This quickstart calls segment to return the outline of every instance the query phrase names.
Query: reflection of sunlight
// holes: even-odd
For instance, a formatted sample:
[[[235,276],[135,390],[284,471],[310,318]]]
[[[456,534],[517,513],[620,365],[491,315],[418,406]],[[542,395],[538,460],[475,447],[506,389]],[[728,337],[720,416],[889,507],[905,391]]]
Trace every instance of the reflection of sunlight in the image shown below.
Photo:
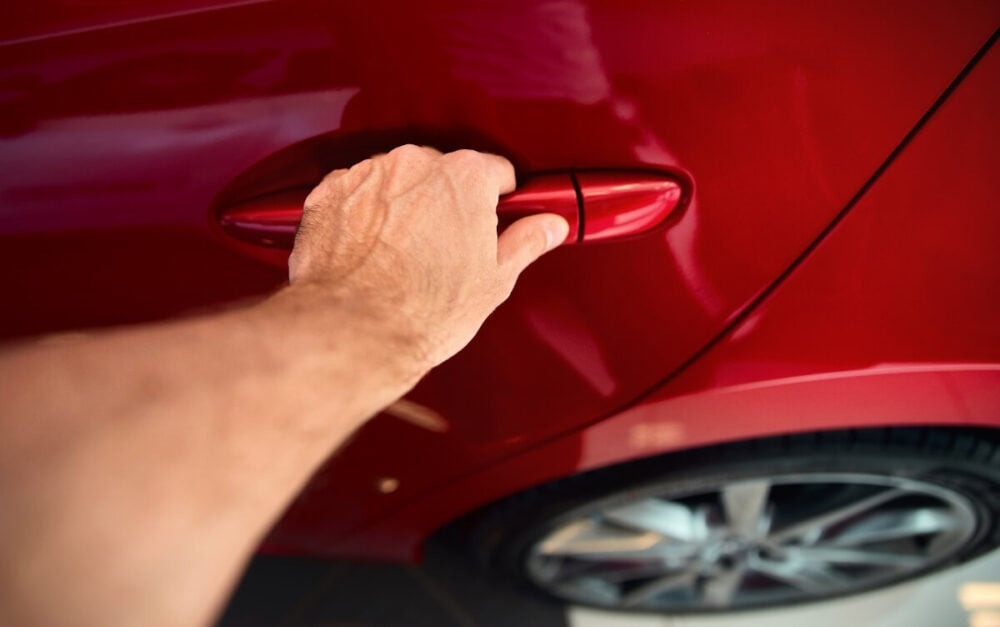
[[[974,582],[970,582],[962,585],[959,591],[959,599],[963,607],[968,610],[989,608],[1000,610],[1000,583]]]
[[[595,104],[608,99],[610,86],[597,49],[593,44],[587,8],[576,0],[533,1],[473,4],[440,14],[438,28],[444,31],[455,78],[473,82],[493,96],[506,98],[568,100],[578,104]]]
[[[587,6],[576,0],[522,1],[495,4],[472,5],[449,11],[441,15],[438,27],[443,33],[455,78],[473,83],[494,97],[533,100],[569,101],[581,105],[605,105],[621,127],[616,136],[628,139],[630,152],[638,162],[654,166],[682,169],[681,164],[653,129],[644,122],[641,108],[626,94],[617,89],[604,64],[600,48],[595,44]],[[726,306],[725,300],[706,273],[697,248],[699,229],[696,203],[692,201],[683,219],[669,229],[666,240],[679,275],[691,293],[710,315],[718,315]]]
[[[685,216],[667,231],[666,236],[669,251],[675,262],[679,275],[689,289],[688,290],[711,315],[719,315],[725,307],[724,297],[714,288],[710,277],[703,270],[704,265],[697,253],[697,247],[699,228],[697,198],[692,198],[685,212]],[[678,168],[682,167],[678,160],[649,128],[641,120],[638,107],[620,96],[611,95],[613,108],[621,122],[630,126],[634,129],[639,139],[631,147],[634,155],[639,161]]]
[[[536,337],[547,345],[569,365],[591,388],[602,396],[607,397],[615,391],[616,385],[599,346],[577,313],[569,306],[560,307],[558,303],[549,302],[543,306],[530,308],[526,314],[527,323],[536,331]]]
[[[434,432],[445,432],[449,430],[450,426],[446,419],[438,412],[428,407],[403,398],[398,400],[384,410],[385,413],[423,429]]]
[[[632,426],[628,432],[628,444],[634,449],[643,450],[663,450],[680,446],[684,442],[685,432],[683,423],[668,421],[661,422],[645,422]]]
[[[697,247],[699,226],[697,198],[693,198],[685,211],[686,215],[666,232],[665,237],[669,245],[669,250],[675,261],[681,278],[688,288],[688,293],[695,297],[709,314],[716,315],[721,314],[725,307],[725,301],[720,292],[714,287],[710,277],[703,271],[704,263],[700,260]]]
[[[190,107],[101,115],[84,115],[51,120],[28,134],[5,138],[0,148],[0,158],[5,164],[3,197],[10,202],[4,208],[4,231],[52,230],[52,214],[61,212],[66,202],[72,202],[78,213],[89,215],[88,226],[94,228],[109,225],[119,227],[131,224],[174,223],[178,218],[178,190],[187,190],[190,205],[207,207],[232,170],[247,166],[275,150],[314,136],[319,129],[337,125],[348,102],[358,93],[357,87],[313,92],[282,94],[266,98],[204,104]],[[198,162],[228,164],[211,175],[190,166],[192,154],[198,155]],[[61,159],[67,150],[79,156],[76,160]],[[170,189],[172,194],[158,195],[159,189]],[[195,213],[200,225],[204,217]],[[87,168],[77,167],[83,161]]]
[[[1000,582],[969,582],[961,585],[958,593],[958,597],[963,608],[970,612],[969,619],[969,627],[1000,627]]]
[[[976,611],[971,614],[969,620],[970,627],[1000,627],[1000,611]]]
[[[399,480],[394,477],[382,477],[376,482],[376,486],[379,492],[385,494],[390,494],[398,490],[400,484]]]
[[[224,0],[199,6],[197,2],[188,3],[193,6],[188,7],[181,3],[173,10],[169,10],[170,3],[154,4],[134,3],[143,8],[136,12],[130,11],[129,3],[94,3],[87,18],[65,23],[57,23],[58,27],[50,31],[35,32],[30,28],[23,34],[15,30],[18,36],[3,40],[0,45],[7,47],[61,37],[91,33],[131,25],[140,24],[229,9],[242,6],[267,3],[271,0]]]
[[[932,376],[937,376],[945,372],[965,373],[970,371],[979,372],[1000,372],[1000,364],[971,362],[967,363],[946,363],[927,362],[923,363],[876,363],[867,368],[825,372],[814,374],[790,376],[778,378],[774,377],[732,385],[724,386],[725,393],[742,392],[752,390],[773,388],[778,386],[804,384],[815,382],[828,382],[835,379],[858,379],[864,377],[870,377],[903,374],[916,374],[925,373]],[[722,387],[715,391],[723,391]]]

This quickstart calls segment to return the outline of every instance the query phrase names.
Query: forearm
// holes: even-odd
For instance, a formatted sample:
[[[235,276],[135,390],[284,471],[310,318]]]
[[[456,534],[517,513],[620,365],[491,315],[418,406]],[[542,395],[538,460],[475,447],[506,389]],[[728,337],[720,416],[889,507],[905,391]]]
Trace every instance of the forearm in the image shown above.
[[[372,312],[352,312],[351,303],[328,303],[329,294],[293,287],[254,307],[183,322],[19,348],[0,356],[0,416],[5,434],[0,444],[0,567],[3,591],[14,596],[0,601],[0,607],[17,609],[13,602],[49,601],[54,572],[87,572],[79,563],[102,569],[105,576],[64,586],[76,595],[48,609],[70,612],[79,625],[93,608],[93,622],[108,624],[107,608],[117,608],[121,622],[188,624],[225,592],[243,558],[302,483],[335,446],[374,413],[404,393],[422,373],[404,330],[383,326]],[[178,569],[176,578],[162,572],[164,567]],[[23,607],[37,619],[39,607]]]
[[[187,321],[97,334],[92,337],[24,346],[0,353],[0,625],[189,625],[208,622],[258,540],[320,462],[370,416],[405,393],[425,371],[450,357],[468,343],[490,312],[507,297],[522,269],[566,239],[570,228],[562,217],[543,214],[520,219],[497,237],[496,199],[515,188],[514,171],[507,160],[465,150],[443,155],[427,148],[405,146],[329,175],[309,194],[288,266],[292,286],[257,306]]]

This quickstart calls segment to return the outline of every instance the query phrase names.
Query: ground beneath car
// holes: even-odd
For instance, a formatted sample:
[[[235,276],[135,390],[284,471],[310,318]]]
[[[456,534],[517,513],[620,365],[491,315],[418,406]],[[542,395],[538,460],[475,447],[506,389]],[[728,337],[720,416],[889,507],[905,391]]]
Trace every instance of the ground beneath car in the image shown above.
[[[696,616],[672,617],[641,615],[622,616],[580,608],[565,608],[482,572],[466,563],[451,545],[429,546],[425,562],[421,567],[284,557],[261,556],[252,561],[218,627],[426,627],[736,627],[827,627],[853,625],[876,627],[903,627],[1000,626],[1000,549],[969,563],[921,580],[841,600],[770,611],[745,612],[727,617]]]

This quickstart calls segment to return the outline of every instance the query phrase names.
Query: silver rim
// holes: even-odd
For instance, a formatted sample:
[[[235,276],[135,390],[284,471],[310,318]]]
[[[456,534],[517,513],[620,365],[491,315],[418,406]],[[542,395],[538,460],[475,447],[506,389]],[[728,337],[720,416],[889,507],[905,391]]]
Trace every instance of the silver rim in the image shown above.
[[[859,591],[900,579],[941,564],[968,544],[976,528],[976,513],[968,499],[945,487],[916,480],[863,474],[821,473],[773,476],[702,485],[681,490],[652,486],[600,500],[560,518],[555,529],[531,546],[526,563],[526,574],[541,588],[572,601],[611,607],[662,610],[737,608],[798,601]]]

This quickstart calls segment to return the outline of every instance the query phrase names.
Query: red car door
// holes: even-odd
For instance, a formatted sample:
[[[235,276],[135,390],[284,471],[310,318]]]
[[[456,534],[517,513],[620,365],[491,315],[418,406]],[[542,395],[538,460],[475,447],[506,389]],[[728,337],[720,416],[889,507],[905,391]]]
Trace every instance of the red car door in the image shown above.
[[[981,2],[872,3],[558,1],[400,3],[307,1],[234,3],[178,1],[80,8],[76,3],[43,0],[17,7],[0,27],[0,268],[5,295],[1,329],[6,337],[155,319],[266,294],[284,281],[284,270],[264,262],[218,227],[216,213],[228,201],[316,182],[326,171],[405,142],[489,150],[511,157],[521,175],[571,171],[659,172],[674,177],[684,187],[682,205],[672,220],[640,236],[558,250],[527,271],[513,294],[466,350],[428,376],[395,413],[375,419],[323,471],[276,532],[274,545],[322,552],[331,539],[473,469],[622,409],[684,365],[796,259],[849,202],[988,38],[1000,17],[998,4]],[[443,433],[416,427],[399,413],[439,419],[450,427]],[[399,480],[392,491],[376,489],[384,476]]]

